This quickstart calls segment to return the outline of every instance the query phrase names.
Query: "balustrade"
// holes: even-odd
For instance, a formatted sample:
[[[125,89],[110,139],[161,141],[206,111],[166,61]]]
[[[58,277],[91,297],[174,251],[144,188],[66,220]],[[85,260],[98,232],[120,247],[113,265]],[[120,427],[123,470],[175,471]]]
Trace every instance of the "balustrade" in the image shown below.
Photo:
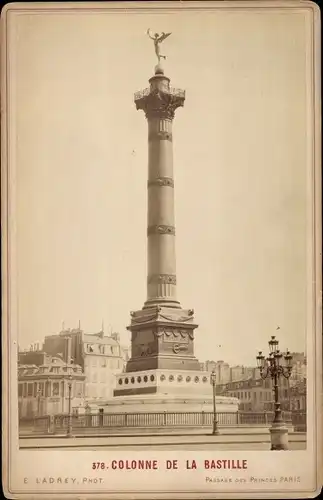
[[[156,428],[165,427],[174,428],[203,427],[207,428],[212,426],[213,418],[213,412],[179,412],[123,413],[96,413],[76,414],[72,416],[72,427],[75,429],[81,428],[86,429],[101,428]],[[239,411],[234,413],[224,412],[218,412],[217,417],[219,426],[227,427],[248,426],[270,426],[274,417],[274,412],[247,412]],[[20,431],[32,427],[36,431],[45,433],[54,426],[55,432],[64,431],[68,425],[68,414],[61,414],[53,416],[46,415],[32,418],[20,418]],[[306,412],[300,411],[287,411],[281,413],[285,422],[293,425],[295,430],[306,431]]]

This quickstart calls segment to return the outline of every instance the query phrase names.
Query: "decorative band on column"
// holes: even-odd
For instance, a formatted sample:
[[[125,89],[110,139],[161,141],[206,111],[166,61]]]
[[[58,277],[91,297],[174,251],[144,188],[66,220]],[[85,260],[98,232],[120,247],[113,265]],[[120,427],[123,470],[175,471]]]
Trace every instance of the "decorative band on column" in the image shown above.
[[[150,284],[171,284],[176,285],[176,275],[170,274],[155,274],[153,275],[149,275],[147,279],[147,283]]]
[[[155,225],[151,226],[148,226],[147,231],[147,235],[160,234],[164,234],[175,235],[175,228],[174,226],[162,225]]]
[[[168,177],[159,177],[148,181],[147,183],[148,187],[153,186],[165,186],[174,187],[174,181],[172,178]]]
[[[160,131],[158,132],[154,131],[150,131],[148,135],[148,141],[161,140],[167,140],[171,142],[172,142],[172,133],[165,131]]]

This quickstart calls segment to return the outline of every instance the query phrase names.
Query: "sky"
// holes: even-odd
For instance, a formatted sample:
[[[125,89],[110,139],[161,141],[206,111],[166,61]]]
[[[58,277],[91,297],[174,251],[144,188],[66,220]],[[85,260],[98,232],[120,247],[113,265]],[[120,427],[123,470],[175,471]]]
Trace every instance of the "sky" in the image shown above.
[[[306,173],[309,143],[306,127],[308,104],[306,50],[306,20],[303,13],[280,11],[218,11],[206,13],[189,12],[125,14],[127,13],[88,12],[13,15],[10,27],[12,120],[16,132],[13,138],[16,199],[15,204],[18,325],[18,345],[25,347],[65,328],[81,326],[87,332],[99,331],[103,320],[106,332],[119,330],[123,344],[129,343],[130,310],[141,309],[146,298],[147,124],[144,114],[134,108],[133,93],[147,86],[156,62],[152,42],[146,35],[146,28],[173,33],[163,44],[162,51],[167,57],[164,67],[172,86],[186,89],[185,106],[177,110],[173,126],[177,274],[178,298],[184,308],[194,308],[198,328],[195,332],[195,353],[200,360],[222,359],[232,364],[254,365],[258,350],[266,350],[271,335],[277,334],[282,349],[304,352],[308,317],[306,305],[308,263],[306,242],[308,190]]]

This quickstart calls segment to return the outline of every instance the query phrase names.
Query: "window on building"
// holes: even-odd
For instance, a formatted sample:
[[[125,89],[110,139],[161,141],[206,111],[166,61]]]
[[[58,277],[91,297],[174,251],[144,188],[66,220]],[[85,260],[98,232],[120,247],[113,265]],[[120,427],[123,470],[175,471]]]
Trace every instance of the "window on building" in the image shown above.
[[[23,384],[18,384],[18,396],[21,397],[23,396]]]
[[[39,382],[38,385],[38,389],[40,396],[42,396],[43,398],[44,394],[44,384],[43,382]]]
[[[59,394],[59,384],[58,382],[54,382],[53,385],[53,396],[58,396]]]
[[[27,396],[32,396],[33,394],[33,385],[32,383],[28,383],[27,386]]]
[[[82,383],[77,382],[75,386],[76,392],[76,397],[81,397],[82,395]]]

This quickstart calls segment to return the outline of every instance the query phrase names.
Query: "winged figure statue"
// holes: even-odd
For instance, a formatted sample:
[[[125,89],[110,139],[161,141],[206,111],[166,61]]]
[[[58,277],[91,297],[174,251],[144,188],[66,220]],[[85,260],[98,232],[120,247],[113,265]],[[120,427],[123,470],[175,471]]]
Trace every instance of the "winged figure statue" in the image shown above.
[[[166,56],[162,55],[160,52],[160,45],[165,39],[171,35],[171,33],[168,33],[162,32],[160,36],[158,33],[155,33],[154,36],[151,35],[150,30],[149,28],[147,31],[148,36],[154,41],[155,52],[158,59],[158,63],[160,63],[160,60],[161,58],[166,59]]]

